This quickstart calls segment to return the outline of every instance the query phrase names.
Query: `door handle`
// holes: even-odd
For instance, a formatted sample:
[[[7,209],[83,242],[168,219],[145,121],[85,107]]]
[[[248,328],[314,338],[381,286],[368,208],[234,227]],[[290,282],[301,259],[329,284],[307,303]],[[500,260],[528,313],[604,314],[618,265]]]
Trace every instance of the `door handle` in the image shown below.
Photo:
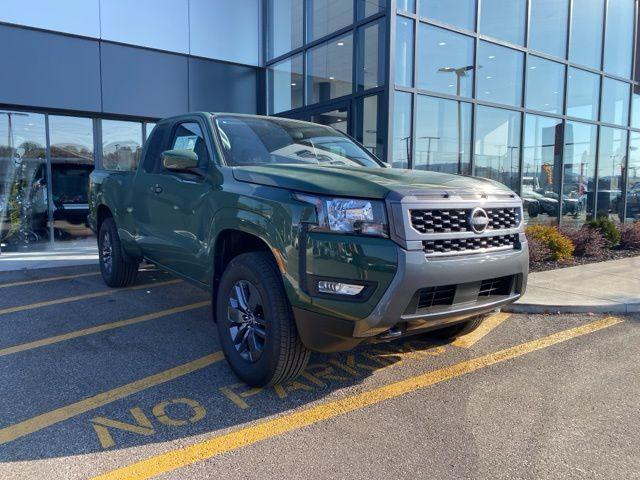
[[[157,184],[151,187],[151,191],[156,194],[158,194],[162,193],[163,190],[161,186]]]

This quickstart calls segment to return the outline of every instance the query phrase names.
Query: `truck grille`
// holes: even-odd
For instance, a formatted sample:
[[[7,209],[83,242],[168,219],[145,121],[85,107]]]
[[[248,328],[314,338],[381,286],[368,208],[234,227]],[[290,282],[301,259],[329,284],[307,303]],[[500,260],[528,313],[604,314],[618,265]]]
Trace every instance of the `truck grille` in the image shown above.
[[[506,295],[510,295],[512,290],[513,276],[507,276],[486,280],[482,280],[479,292],[479,297],[499,296]]]
[[[472,231],[471,227],[468,220],[473,209],[416,209],[410,211],[411,221],[412,227],[419,232],[424,234],[437,233],[449,233],[468,232]],[[521,209],[516,207],[511,207],[507,208],[489,208],[485,209],[489,218],[489,223],[486,230],[496,230],[517,228],[519,226],[521,217]]]
[[[454,298],[456,289],[456,285],[447,285],[445,286],[440,286],[425,288],[419,291],[419,297],[417,306],[418,310],[435,306],[445,306],[452,305]]]
[[[517,235],[513,234],[509,235],[503,235],[484,237],[454,238],[449,239],[427,240],[422,242],[424,253],[429,256],[463,254],[470,253],[478,253],[487,250],[499,250],[515,248],[517,241]]]

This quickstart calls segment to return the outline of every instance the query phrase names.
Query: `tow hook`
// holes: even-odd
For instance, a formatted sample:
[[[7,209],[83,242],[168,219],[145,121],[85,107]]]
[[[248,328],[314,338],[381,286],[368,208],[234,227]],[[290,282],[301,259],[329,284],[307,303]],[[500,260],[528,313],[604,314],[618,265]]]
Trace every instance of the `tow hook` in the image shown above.
[[[401,337],[403,333],[401,328],[397,326],[395,326],[378,336],[379,341],[380,340],[392,340]]]

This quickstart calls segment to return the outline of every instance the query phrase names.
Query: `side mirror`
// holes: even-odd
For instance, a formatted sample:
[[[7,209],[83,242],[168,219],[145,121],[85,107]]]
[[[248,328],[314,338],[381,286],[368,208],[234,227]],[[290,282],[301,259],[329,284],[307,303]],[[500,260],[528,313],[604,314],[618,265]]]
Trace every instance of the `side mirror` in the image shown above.
[[[161,156],[164,168],[170,171],[191,171],[198,168],[198,157],[196,153],[188,149],[175,149],[173,150],[168,150],[163,152]]]

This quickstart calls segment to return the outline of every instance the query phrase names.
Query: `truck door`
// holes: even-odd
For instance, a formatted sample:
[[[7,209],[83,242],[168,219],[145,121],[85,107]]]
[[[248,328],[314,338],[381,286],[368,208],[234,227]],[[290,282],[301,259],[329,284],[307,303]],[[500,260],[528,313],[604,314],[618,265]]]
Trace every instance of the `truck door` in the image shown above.
[[[146,257],[153,261],[178,273],[200,281],[206,281],[206,246],[213,210],[210,204],[212,189],[205,174],[211,165],[211,152],[203,133],[204,129],[197,119],[191,119],[172,124],[164,134],[165,139],[164,148],[155,148],[152,137],[143,164],[136,177],[134,189],[134,216],[138,232],[138,241]],[[199,171],[194,173],[172,172],[164,169],[161,158],[162,151],[173,149],[191,149],[198,155]]]

